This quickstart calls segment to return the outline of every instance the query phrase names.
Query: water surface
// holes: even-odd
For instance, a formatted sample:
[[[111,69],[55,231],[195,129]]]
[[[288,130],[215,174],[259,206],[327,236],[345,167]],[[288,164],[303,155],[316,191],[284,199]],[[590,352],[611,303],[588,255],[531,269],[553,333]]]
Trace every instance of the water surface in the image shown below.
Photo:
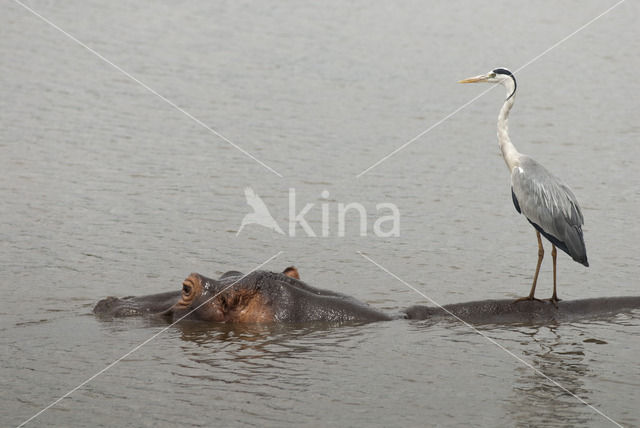
[[[391,313],[426,300],[357,254],[363,252],[439,303],[521,296],[528,292],[536,258],[535,232],[511,205],[508,174],[495,142],[495,120],[503,98],[502,87],[492,91],[357,180],[356,175],[484,90],[486,86],[456,85],[457,80],[501,66],[517,69],[609,7],[604,2],[544,2],[516,7],[504,0],[478,6],[471,2],[324,3],[192,2],[181,4],[32,1],[30,7],[280,173],[279,178],[14,2],[4,5],[0,28],[0,245],[2,358],[1,425],[16,426],[166,326],[146,320],[98,321],[90,312],[96,301],[108,295],[146,294],[175,289],[192,270],[212,277],[232,268],[247,272],[280,251],[284,253],[265,268],[277,271],[293,263],[312,285],[345,292]],[[364,325],[328,326],[175,326],[31,422],[29,426],[299,426],[425,426],[606,426],[610,422],[462,324],[397,321]],[[510,122],[513,142],[571,185],[583,207],[590,269],[559,256],[559,295],[565,299],[638,294],[640,151],[637,4],[628,1],[519,72],[518,98]],[[640,425],[639,317],[634,314],[562,325],[483,327],[482,331],[623,426]],[[330,205],[329,237],[310,237],[298,226],[295,238],[252,225],[235,235],[248,209],[243,192],[248,185],[261,196],[282,228],[288,233],[289,188],[295,188],[298,212],[307,203],[316,203],[306,217],[318,236],[322,229],[322,202]],[[379,238],[371,232],[378,202],[394,202],[402,213],[400,237]],[[359,236],[357,219],[350,216],[344,237],[337,236],[337,203],[363,203],[369,216],[367,237]],[[551,295],[551,262],[542,265],[539,297]]]

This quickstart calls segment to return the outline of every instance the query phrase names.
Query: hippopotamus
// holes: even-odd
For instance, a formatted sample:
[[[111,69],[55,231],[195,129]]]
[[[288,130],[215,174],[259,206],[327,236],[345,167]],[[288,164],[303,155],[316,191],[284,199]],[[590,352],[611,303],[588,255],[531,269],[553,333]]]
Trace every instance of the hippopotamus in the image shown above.
[[[173,321],[185,319],[232,323],[297,322],[325,321],[330,322],[343,322],[354,321],[369,322],[393,319],[392,317],[363,303],[352,297],[340,293],[313,287],[293,276],[299,276],[296,268],[289,268],[283,273],[257,271],[244,275],[237,271],[226,272],[217,280],[193,272],[183,281],[182,290],[140,297],[115,298],[111,297],[102,300],[94,307],[94,312],[101,315],[124,316],[155,314],[164,316]]]
[[[194,272],[182,282],[182,289],[148,296],[119,298],[109,297],[98,302],[94,309],[95,314],[118,317],[140,315],[156,315],[165,317],[173,323],[184,319],[223,323],[267,323],[282,322],[293,323],[316,322],[365,322],[386,321],[395,319],[428,320],[458,319],[475,324],[540,323],[556,322],[611,315],[640,308],[640,297],[615,297],[553,302],[534,300],[521,301],[507,300],[489,300],[452,304],[439,307],[416,305],[395,314],[388,314],[372,307],[352,297],[336,292],[313,287],[300,280],[297,269],[290,267],[282,273],[258,271],[245,275],[237,271],[229,271],[216,280]]]

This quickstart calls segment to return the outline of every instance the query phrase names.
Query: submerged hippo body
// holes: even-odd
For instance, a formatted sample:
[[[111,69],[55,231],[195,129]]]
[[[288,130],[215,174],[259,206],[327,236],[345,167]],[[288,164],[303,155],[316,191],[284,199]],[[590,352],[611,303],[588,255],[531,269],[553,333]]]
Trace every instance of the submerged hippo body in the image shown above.
[[[565,301],[558,301],[556,305],[549,301],[530,300],[516,301],[510,299],[504,300],[487,300],[445,305],[441,307],[431,307],[418,305],[407,308],[404,312],[407,319],[424,320],[428,319],[436,321],[440,319],[461,320],[471,324],[511,324],[515,323],[538,324],[572,321],[580,319],[610,316],[640,308],[640,297],[606,297]]]
[[[488,300],[446,305],[442,307],[413,306],[396,315],[387,314],[344,294],[316,288],[285,274],[262,271],[257,271],[245,276],[238,271],[229,271],[216,280],[193,273],[183,283],[182,290],[139,297],[107,298],[100,301],[94,308],[95,314],[107,316],[163,315],[173,322],[184,319],[231,323],[308,322],[318,321],[331,322],[374,322],[400,318],[416,320],[460,319],[471,324],[498,324],[521,323],[538,324],[612,315],[640,308],[640,297],[620,297],[588,299],[558,302],[557,306],[547,301]]]

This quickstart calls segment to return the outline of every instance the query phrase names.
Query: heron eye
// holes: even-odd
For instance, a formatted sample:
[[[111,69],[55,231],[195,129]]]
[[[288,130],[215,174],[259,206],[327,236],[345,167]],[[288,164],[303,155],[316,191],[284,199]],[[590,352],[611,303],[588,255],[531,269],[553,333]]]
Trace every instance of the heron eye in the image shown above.
[[[492,72],[489,74],[490,79],[491,78],[495,78],[496,77],[496,73]]]

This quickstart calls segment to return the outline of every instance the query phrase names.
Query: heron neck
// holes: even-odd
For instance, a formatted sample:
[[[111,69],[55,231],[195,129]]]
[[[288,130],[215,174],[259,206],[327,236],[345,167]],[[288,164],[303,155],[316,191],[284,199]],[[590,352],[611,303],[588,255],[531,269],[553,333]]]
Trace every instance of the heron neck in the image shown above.
[[[512,93],[514,88],[507,87],[507,95],[512,94],[509,98],[505,100],[499,114],[497,126],[497,132],[498,142],[504,159],[510,171],[519,165],[520,154],[511,141],[508,134],[508,121],[509,113],[515,101],[515,93]]]

